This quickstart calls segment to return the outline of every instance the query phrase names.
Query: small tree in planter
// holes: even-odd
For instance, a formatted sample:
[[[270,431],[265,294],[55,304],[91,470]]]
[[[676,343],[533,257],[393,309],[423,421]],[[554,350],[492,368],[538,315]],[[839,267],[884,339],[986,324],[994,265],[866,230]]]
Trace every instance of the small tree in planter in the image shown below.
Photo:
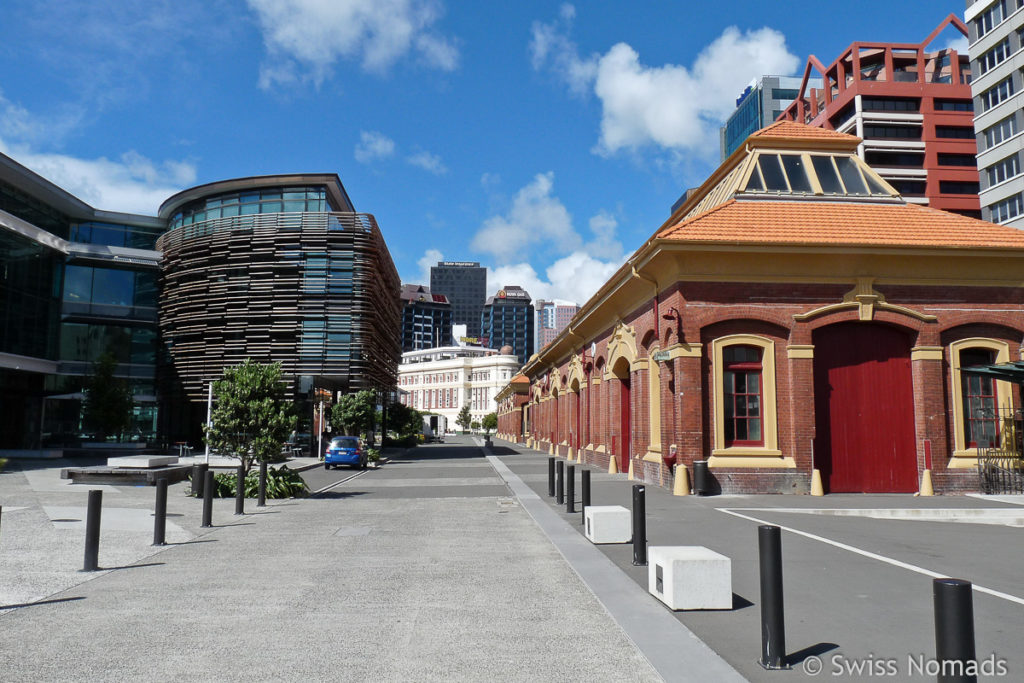
[[[473,420],[471,423],[471,429],[475,432],[479,431],[481,427],[481,423],[477,420]]]
[[[472,423],[472,418],[470,412],[469,404],[463,406],[455,420],[457,424],[461,427],[464,432],[470,428]]]
[[[259,364],[250,359],[239,365],[225,368],[223,378],[214,382],[214,406],[212,412],[212,424],[207,430],[207,438],[211,447],[239,460],[246,473],[254,462],[272,460],[279,455],[296,423],[296,418],[291,412],[291,404],[284,399],[285,386],[281,378],[281,367],[279,363]]]

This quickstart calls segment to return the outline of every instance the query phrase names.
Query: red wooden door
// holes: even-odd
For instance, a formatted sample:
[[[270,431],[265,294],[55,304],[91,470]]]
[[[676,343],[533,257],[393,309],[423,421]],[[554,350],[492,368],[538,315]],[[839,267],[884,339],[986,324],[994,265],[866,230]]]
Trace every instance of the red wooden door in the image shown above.
[[[630,399],[630,379],[620,380],[620,418],[621,444],[619,470],[621,472],[626,472],[629,466],[631,442]]]
[[[826,326],[813,334],[816,426],[815,464],[821,471],[825,487],[831,492],[863,492],[867,493],[912,492],[917,490],[917,460],[916,456],[912,375],[910,361],[910,336],[895,328],[860,321]]]

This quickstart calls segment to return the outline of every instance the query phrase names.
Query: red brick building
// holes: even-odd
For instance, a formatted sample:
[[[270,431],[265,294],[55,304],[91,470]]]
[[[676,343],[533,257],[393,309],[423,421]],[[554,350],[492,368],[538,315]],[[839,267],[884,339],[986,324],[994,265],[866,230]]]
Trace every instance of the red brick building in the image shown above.
[[[931,44],[949,25],[967,37],[967,26],[952,13],[921,43],[886,43],[854,42],[826,68],[813,54],[806,64],[799,94],[780,118],[852,134],[863,139],[857,153],[910,203],[917,203],[980,218],[973,109],[968,56],[949,48],[927,51]],[[808,88],[809,78],[821,76],[825,88]]]
[[[620,472],[631,467],[638,478],[670,487],[673,454],[684,467],[705,459],[717,487],[726,492],[808,492],[813,469],[820,470],[827,491],[916,492],[923,470],[929,469],[937,492],[975,491],[977,448],[1005,437],[1003,418],[1021,402],[1015,386],[990,379],[969,381],[960,367],[1020,359],[1024,329],[1024,232],[907,202],[855,154],[860,138],[791,122],[780,122],[751,135],[584,306],[568,328],[522,368],[529,386],[508,386],[499,396],[499,433],[542,449],[606,467],[614,459]]]

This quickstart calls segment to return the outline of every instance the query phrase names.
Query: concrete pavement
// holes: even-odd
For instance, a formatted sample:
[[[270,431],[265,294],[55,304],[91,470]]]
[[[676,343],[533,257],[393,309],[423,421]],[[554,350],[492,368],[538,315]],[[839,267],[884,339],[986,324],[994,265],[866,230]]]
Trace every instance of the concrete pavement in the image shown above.
[[[423,447],[379,470],[369,470],[311,499],[277,502],[259,511],[247,500],[248,515],[234,517],[232,500],[217,500],[214,530],[199,529],[200,503],[184,496],[185,483],[170,487],[168,547],[152,548],[152,528],[144,523],[152,504],[153,488],[106,487],[99,573],[81,574],[85,486],[58,484],[59,462],[31,470],[32,462],[0,473],[0,502],[4,507],[0,541],[0,677],[5,681],[252,680],[618,680],[657,681],[658,675],[517,502],[475,445],[467,442]]]
[[[935,656],[932,578],[947,576],[973,581],[977,656],[1002,661],[1006,680],[1024,680],[1024,658],[1017,644],[1020,624],[1024,622],[1024,591],[1020,589],[1022,497],[946,497],[918,498],[906,495],[755,496],[676,497],[667,490],[651,485],[645,487],[648,545],[703,545],[732,558],[733,610],[681,612],[671,615],[751,681],[816,677],[855,681],[869,676],[855,669],[880,660],[895,680],[934,680],[934,675],[920,675],[914,666]],[[787,652],[795,667],[787,672],[765,672],[756,662],[760,653],[760,628],[757,526],[767,523],[783,526]],[[547,454],[497,441],[493,452],[552,512],[582,534],[579,513],[568,515],[547,496]],[[640,483],[592,469],[592,504],[631,506],[631,485]],[[647,568],[632,566],[632,545],[599,546],[600,552],[638,587],[647,592]]]

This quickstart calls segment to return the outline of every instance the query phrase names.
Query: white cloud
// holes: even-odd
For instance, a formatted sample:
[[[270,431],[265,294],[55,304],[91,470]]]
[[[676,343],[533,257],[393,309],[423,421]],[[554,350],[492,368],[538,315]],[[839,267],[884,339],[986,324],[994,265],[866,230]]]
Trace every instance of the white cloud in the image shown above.
[[[488,270],[487,290],[489,295],[508,285],[517,285],[523,287],[531,296],[533,300],[541,299],[559,299],[571,301],[581,305],[591,298],[596,292],[618,269],[624,261],[601,261],[583,252],[574,252],[555,262],[545,270],[545,277],[540,277],[530,263],[523,263],[501,266]]]
[[[448,170],[441,160],[440,156],[424,151],[420,151],[410,155],[407,159],[408,163],[421,168],[435,175],[444,175]]]
[[[968,55],[969,41],[967,37],[961,35],[952,39],[946,44],[945,49],[952,49],[961,55]]]
[[[195,168],[191,163],[180,161],[153,162],[132,150],[113,160],[102,157],[95,159],[84,159],[62,154],[35,152],[23,146],[8,146],[0,139],[0,151],[84,201],[96,209],[154,215],[162,202],[196,180]]]
[[[421,284],[429,286],[430,280],[430,271],[431,267],[436,266],[438,262],[444,261],[443,253],[439,250],[432,248],[427,250],[421,258],[416,262],[419,269],[419,278],[417,282],[406,282],[406,284]]]
[[[615,239],[615,232],[618,225],[617,219],[607,211],[602,211],[589,219],[589,228],[594,238],[587,243],[587,252],[597,258],[617,259],[621,258],[623,251],[622,243]]]
[[[552,196],[554,173],[537,174],[532,182],[518,192],[508,212],[503,216],[495,216],[487,219],[474,237],[470,247],[491,254],[501,263],[522,255],[530,245],[542,244],[556,253],[563,253],[580,248],[581,238],[573,228],[570,213],[557,197]]]
[[[458,64],[459,53],[453,41],[434,32],[432,28],[444,12],[440,0],[247,0],[247,4],[256,12],[267,50],[267,59],[261,69],[260,86],[266,89],[276,84],[309,79],[318,85],[329,75],[334,64],[341,59],[358,59],[366,71],[384,72],[400,58],[412,53],[428,66],[446,71],[454,70]]]
[[[752,78],[766,74],[790,74],[799,66],[799,59],[788,51],[783,34],[768,27],[745,32],[731,26],[702,50],[691,67],[677,65],[649,66],[642,64],[638,53],[626,43],[618,43],[604,54],[581,58],[577,46],[567,38],[571,15],[563,10],[561,21],[550,24],[534,23],[530,48],[534,69],[549,68],[575,93],[593,92],[602,104],[601,134],[596,150],[605,154],[652,145],[676,152],[694,152],[711,157],[717,150],[717,129],[735,107],[735,98]]]
[[[366,164],[378,160],[384,159],[393,155],[395,150],[395,144],[393,140],[381,133],[373,131],[360,131],[360,140],[355,147],[354,154],[355,158],[358,162]]]

